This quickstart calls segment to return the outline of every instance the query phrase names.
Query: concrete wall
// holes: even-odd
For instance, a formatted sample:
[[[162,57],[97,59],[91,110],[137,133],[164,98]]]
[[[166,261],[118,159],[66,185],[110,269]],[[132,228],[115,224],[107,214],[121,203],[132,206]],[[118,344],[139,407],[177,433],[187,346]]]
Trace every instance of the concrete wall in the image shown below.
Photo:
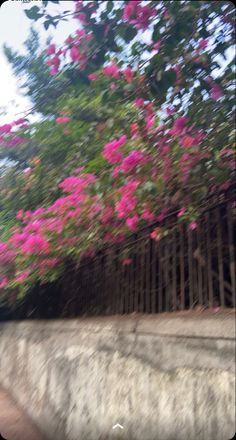
[[[235,381],[234,361],[235,347],[234,343],[235,325],[234,315],[201,315],[191,318],[191,314],[185,313],[177,315],[139,316],[53,321],[8,322],[0,324],[0,383],[9,390],[47,437],[52,440],[111,440],[116,439],[137,440],[230,440],[235,432]],[[117,423],[123,425],[124,429],[111,429]]]

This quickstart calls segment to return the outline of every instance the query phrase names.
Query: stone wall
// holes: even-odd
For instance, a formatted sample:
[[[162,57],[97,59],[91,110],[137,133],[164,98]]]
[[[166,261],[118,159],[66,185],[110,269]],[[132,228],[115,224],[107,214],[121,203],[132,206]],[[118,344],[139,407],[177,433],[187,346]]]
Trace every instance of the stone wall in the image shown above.
[[[235,432],[235,366],[234,362],[235,348],[234,342],[235,328],[234,315],[221,314],[217,315],[204,314],[195,316],[186,312],[181,314],[166,314],[154,316],[139,316],[50,321],[5,322],[0,324],[0,382],[12,395],[50,440],[111,440],[116,439],[137,440],[230,440]],[[113,429],[116,424],[122,425],[123,429],[119,428]]]

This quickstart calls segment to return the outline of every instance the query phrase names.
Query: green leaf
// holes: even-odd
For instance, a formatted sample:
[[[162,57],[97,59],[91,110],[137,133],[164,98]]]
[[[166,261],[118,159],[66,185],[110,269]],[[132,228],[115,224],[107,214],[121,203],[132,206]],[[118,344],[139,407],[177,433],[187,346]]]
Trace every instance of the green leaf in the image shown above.
[[[48,20],[46,20],[43,25],[44,25],[44,27],[47,31],[50,25],[51,24],[53,24]]]
[[[107,11],[108,13],[112,11],[113,7],[113,1],[108,1],[107,4]]]
[[[124,37],[125,42],[129,42],[132,41],[137,34],[137,32],[136,28],[135,28],[131,26],[129,26],[125,31],[124,35],[123,39]]]
[[[40,11],[39,7],[35,6],[34,5],[31,9],[27,10],[24,11],[28,18],[32,20],[36,21],[44,15],[38,12]]]

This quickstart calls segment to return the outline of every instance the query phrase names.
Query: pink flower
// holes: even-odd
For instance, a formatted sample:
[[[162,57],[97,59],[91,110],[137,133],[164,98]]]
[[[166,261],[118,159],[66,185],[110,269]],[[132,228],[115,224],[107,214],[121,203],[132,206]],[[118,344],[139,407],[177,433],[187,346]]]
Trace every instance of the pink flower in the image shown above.
[[[176,65],[173,69],[175,72],[176,76],[176,80],[175,84],[178,85],[181,83],[181,70],[179,65]]]
[[[126,258],[128,259],[124,259],[122,263],[123,266],[128,266],[132,264],[132,259],[130,258]]]
[[[154,43],[152,47],[153,47],[153,49],[158,51],[159,50],[161,45],[161,41],[157,41],[159,42]]]
[[[117,83],[116,85],[113,81],[110,85],[110,90],[114,91],[115,90],[118,88]]]
[[[0,289],[4,289],[7,285],[8,283],[8,279],[6,276],[0,279]]]
[[[143,219],[149,222],[153,222],[155,219],[155,218],[154,214],[149,211],[149,209],[145,209],[141,216]]]
[[[122,161],[123,157],[122,153],[119,150],[121,146],[125,144],[127,138],[125,137],[127,136],[121,136],[118,140],[114,140],[104,146],[102,154],[104,158],[109,162],[107,163],[114,164],[119,163]]]
[[[138,150],[133,150],[123,161],[121,165],[121,168],[124,173],[128,173],[133,170],[139,165],[141,164],[144,158],[144,156],[142,152]]]
[[[14,120],[14,125],[21,125],[25,123],[25,119],[23,118],[21,118],[19,119],[15,121]]]
[[[155,230],[151,232],[150,236],[152,239],[156,239],[157,237],[157,231]]]
[[[188,120],[186,117],[178,117],[174,122],[173,127],[170,132],[171,134],[178,135],[182,133]]]
[[[135,216],[129,218],[126,220],[126,224],[131,231],[135,231],[137,229],[138,221],[139,220],[137,215],[133,215]]]
[[[16,217],[19,221],[20,220],[23,218],[24,212],[23,210],[19,210],[16,215]]]
[[[8,249],[7,244],[3,242],[0,242],[0,255],[5,253]]]
[[[46,52],[49,56],[50,55],[54,54],[56,49],[55,44],[51,44],[47,49]]]
[[[211,98],[215,101],[219,100],[222,96],[223,94],[221,89],[219,85],[217,84],[213,84],[212,88],[211,89]]]
[[[155,118],[152,116],[148,115],[146,119],[146,128],[148,129],[152,128],[155,122]]]
[[[77,48],[74,45],[70,50],[70,55],[73,62],[77,62],[80,58],[81,57],[79,52]]]
[[[42,235],[38,234],[33,234],[28,236],[25,242],[21,247],[22,252],[29,255],[36,254],[48,254],[49,250],[49,244],[48,242]]]
[[[10,133],[10,132],[12,128],[12,124],[6,124],[2,126],[0,126],[0,133],[4,133],[6,134]]]
[[[178,218],[180,218],[185,214],[186,210],[186,208],[182,208],[177,215]]]
[[[132,138],[137,138],[139,134],[139,125],[136,123],[132,123],[130,127],[131,134]]]
[[[18,283],[20,283],[26,280],[28,277],[30,273],[29,271],[25,271],[21,272],[18,276],[17,275],[14,281]]]
[[[59,71],[60,70],[56,67],[54,67],[50,70],[50,74],[53,75],[57,75]]]
[[[102,216],[101,220],[103,224],[108,224],[111,219],[113,215],[113,211],[112,207],[108,206],[109,207],[106,207],[102,215]]]
[[[127,82],[131,83],[133,78],[134,74],[131,68],[129,67],[127,67],[123,72],[124,76],[127,81]]]
[[[184,147],[188,148],[191,147],[197,143],[195,138],[192,137],[188,135],[187,135],[182,138],[181,143]]]
[[[97,80],[97,75],[94,73],[92,73],[88,75],[88,79],[91,81],[93,81]]]
[[[132,1],[128,1],[124,9],[123,18],[125,21],[129,21],[130,18],[135,15],[140,2],[141,1],[134,0]]]
[[[110,76],[116,79],[119,79],[120,75],[119,69],[118,65],[114,62],[113,63],[103,68],[103,72],[105,76]]]
[[[198,47],[202,49],[205,49],[208,45],[208,39],[203,39],[199,40],[199,42]]]
[[[159,222],[163,221],[166,217],[168,213],[168,211],[165,207],[157,217],[157,219]]]
[[[71,119],[69,117],[63,116],[65,117],[59,117],[56,119],[56,123],[59,124],[63,124],[69,122]]]
[[[197,222],[193,221],[191,223],[190,221],[189,228],[191,230],[195,230],[196,229],[198,225]]]
[[[134,102],[134,105],[138,108],[142,108],[144,104],[144,100],[141,98],[136,98]]]

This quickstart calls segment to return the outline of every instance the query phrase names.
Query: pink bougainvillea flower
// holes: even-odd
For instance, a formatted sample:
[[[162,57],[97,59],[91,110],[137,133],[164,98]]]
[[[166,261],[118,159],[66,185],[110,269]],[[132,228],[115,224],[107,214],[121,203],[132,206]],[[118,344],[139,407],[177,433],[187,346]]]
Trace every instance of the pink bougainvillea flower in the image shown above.
[[[12,128],[12,124],[6,124],[2,126],[0,126],[0,133],[6,133],[4,134],[10,133],[10,132]]]
[[[114,91],[117,90],[118,87],[117,84],[116,85],[113,81],[110,85],[110,90]]]
[[[5,275],[5,277],[0,278],[0,289],[4,289],[8,284],[8,279]]]
[[[131,83],[134,76],[134,73],[130,67],[127,67],[123,72],[125,78],[127,82]]]
[[[123,14],[123,20],[125,21],[129,21],[131,17],[136,15],[137,9],[140,3],[140,1],[134,0],[130,1],[128,1],[125,6]]]
[[[201,39],[200,41],[199,39],[198,46],[199,48],[204,49],[208,46],[208,39]]]
[[[180,218],[186,213],[186,208],[183,208],[178,212],[177,217]]]
[[[104,158],[109,162],[107,163],[114,164],[119,163],[122,161],[123,157],[122,153],[119,150],[121,146],[125,144],[126,140],[127,139],[125,135],[122,135],[118,140],[114,140],[104,146],[102,154]]]
[[[141,216],[145,221],[152,222],[156,219],[155,218],[154,214],[149,211],[149,209],[145,209]]]
[[[148,115],[146,119],[146,128],[149,129],[153,127],[155,123],[155,118],[151,116]]]
[[[114,61],[113,63],[103,68],[103,73],[105,76],[109,76],[115,78],[115,79],[119,79],[120,75],[119,67]]]
[[[172,129],[170,131],[171,134],[178,135],[182,133],[188,120],[186,117],[178,117],[174,122]]]
[[[136,98],[134,102],[134,105],[138,108],[142,108],[144,104],[144,100],[141,98]]]
[[[98,77],[97,76],[95,73],[92,73],[88,75],[88,79],[91,81],[93,81],[97,80]]]
[[[151,232],[150,236],[152,239],[156,239],[157,237],[157,231],[155,230]]]
[[[23,118],[19,118],[18,120],[14,121],[14,125],[21,125],[25,124],[25,119]]]
[[[137,166],[141,164],[144,158],[144,156],[142,152],[138,150],[133,150],[123,161],[121,165],[121,169],[124,173],[128,173],[135,169]]]
[[[81,57],[80,53],[76,47],[74,45],[70,50],[70,55],[71,59],[73,62],[77,62],[80,58]]]
[[[127,219],[126,222],[127,227],[132,231],[135,231],[137,229],[138,221],[139,219],[137,215],[134,215],[134,216]]]
[[[176,79],[175,83],[176,85],[180,85],[181,83],[181,69],[179,65],[176,65],[173,69],[176,75]]]
[[[57,75],[59,73],[59,69],[57,67],[53,67],[50,71],[50,73],[53,77],[53,75]]]
[[[213,84],[212,88],[211,89],[211,98],[215,101],[219,100],[222,96],[223,95],[222,90],[218,84]]]
[[[161,41],[157,41],[159,42],[153,43],[153,46],[152,44],[153,49],[158,51],[159,50],[161,45]]]
[[[26,270],[27,271],[24,271],[17,275],[15,279],[13,280],[18,283],[24,282],[27,279],[30,274],[30,272]]]
[[[187,135],[183,137],[180,142],[181,144],[182,145],[187,148],[192,147],[194,145],[196,145],[196,139],[188,135]]]
[[[168,213],[168,211],[165,207],[157,217],[157,220],[161,222],[162,221],[165,219]]]
[[[132,259],[131,258],[127,258],[123,260],[122,263],[123,266],[128,266],[132,264]]]
[[[63,117],[60,117],[56,118],[56,123],[58,124],[62,124],[67,123],[72,119],[66,116]]]
[[[117,175],[119,175],[121,171],[121,167],[119,166],[118,166],[114,168],[113,169],[111,173],[112,177],[115,178],[119,176]]]
[[[22,253],[30,255],[37,254],[48,254],[49,252],[49,244],[47,240],[40,234],[33,234],[28,236],[26,240],[21,247],[21,249]]]
[[[51,55],[55,53],[56,49],[56,48],[55,44],[52,44],[47,48],[46,53],[49,55]]]
[[[22,219],[24,215],[24,211],[23,210],[19,210],[16,215],[16,217],[18,220]]]
[[[197,222],[196,221],[192,221],[191,223],[190,221],[189,228],[191,230],[195,230],[198,226]]]

